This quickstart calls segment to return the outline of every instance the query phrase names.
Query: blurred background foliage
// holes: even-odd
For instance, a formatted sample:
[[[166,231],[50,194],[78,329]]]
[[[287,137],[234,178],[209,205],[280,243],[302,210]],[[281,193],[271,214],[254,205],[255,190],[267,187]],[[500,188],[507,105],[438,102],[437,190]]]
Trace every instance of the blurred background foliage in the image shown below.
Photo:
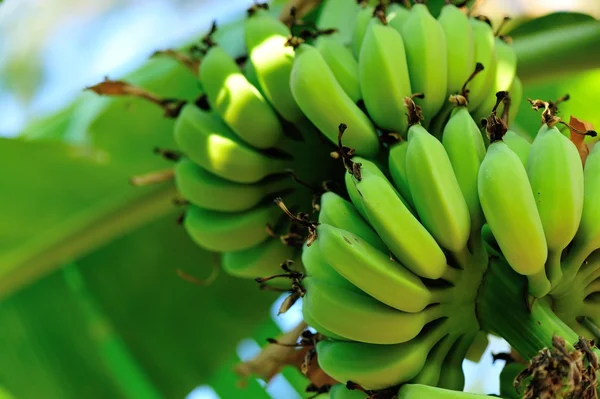
[[[152,152],[153,147],[175,147],[170,133],[173,122],[164,118],[156,106],[127,98],[108,99],[81,90],[102,80],[105,75],[130,81],[166,97],[192,99],[198,94],[198,83],[188,71],[169,59],[147,59],[154,50],[182,45],[204,33],[215,16],[222,23],[221,42],[234,56],[243,52],[239,27],[226,23],[241,17],[251,1],[183,0],[6,1],[0,6],[0,137],[0,217],[0,398],[153,398],[214,397],[282,398],[307,397],[299,392],[308,382],[294,370],[286,370],[266,389],[252,378],[244,391],[239,391],[233,365],[257,353],[265,338],[291,329],[299,318],[297,310],[284,318],[272,318],[276,295],[258,291],[254,282],[234,279],[220,273],[212,284],[198,288],[177,276],[177,269],[205,279],[215,270],[215,257],[192,244],[176,221],[180,211],[172,202],[176,194],[172,184],[141,188],[130,187],[128,180],[130,176],[170,166]],[[526,85],[525,96],[552,100],[570,92],[572,98],[561,109],[565,116],[571,114],[600,126],[600,68],[573,74],[560,74],[561,64],[576,60],[563,49],[556,51],[556,65],[544,64],[538,68],[551,68],[558,78],[543,82],[532,80]],[[491,1],[484,2],[480,11],[500,20],[505,14],[529,18],[567,7],[600,17],[600,4],[587,1]],[[492,370],[489,350],[478,368],[467,362],[469,390],[480,392],[497,392],[498,367]],[[523,101],[517,121],[523,132],[536,133],[540,117]]]

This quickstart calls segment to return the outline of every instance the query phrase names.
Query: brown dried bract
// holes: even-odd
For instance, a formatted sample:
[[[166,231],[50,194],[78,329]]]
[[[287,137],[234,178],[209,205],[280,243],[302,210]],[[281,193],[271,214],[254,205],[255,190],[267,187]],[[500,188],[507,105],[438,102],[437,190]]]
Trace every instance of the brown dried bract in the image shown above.
[[[164,56],[172,59],[178,62],[184,66],[191,71],[194,75],[198,75],[200,64],[200,60],[196,57],[186,54],[182,52],[171,49],[167,49],[165,50],[158,50],[153,53],[151,57]]]
[[[589,154],[589,147],[584,143],[585,135],[580,134],[578,131],[590,131],[594,130],[594,126],[589,122],[580,119],[574,116],[571,116],[569,121],[570,129],[570,139],[576,147],[578,151],[583,165],[585,165],[586,160]]]
[[[591,348],[591,343],[580,337],[574,349],[570,351],[564,339],[554,335],[552,345],[552,349],[544,348],[532,359],[529,366],[516,377],[514,385],[517,392],[525,379],[531,378],[523,397],[525,399],[552,399],[556,398],[575,399],[597,399],[596,385],[597,359]]]

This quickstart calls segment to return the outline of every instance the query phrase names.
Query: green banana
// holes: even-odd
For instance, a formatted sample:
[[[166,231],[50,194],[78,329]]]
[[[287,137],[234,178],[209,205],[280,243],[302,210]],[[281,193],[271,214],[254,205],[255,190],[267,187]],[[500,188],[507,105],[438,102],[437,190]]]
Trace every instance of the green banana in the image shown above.
[[[575,236],[581,218],[584,199],[584,177],[581,159],[575,145],[556,128],[543,124],[531,146],[527,166],[527,172],[545,235],[548,249],[548,258],[546,268],[546,272],[553,286],[562,278],[561,257],[563,251]]]
[[[528,276],[529,282],[529,291],[533,296],[540,297],[548,293],[551,284],[547,279],[544,268],[547,257],[547,246],[542,225],[533,194],[525,168],[517,155],[501,140],[496,140],[491,143],[480,167],[478,178],[478,191],[481,204],[487,222],[504,256],[512,268],[518,273]]]
[[[483,355],[489,344],[488,332],[481,330],[475,334],[472,344],[469,347],[465,355],[465,359],[469,360],[477,364],[481,359]]]
[[[410,11],[410,15],[403,24],[402,31],[412,91],[425,94],[424,99],[416,98],[415,102],[423,109],[424,123],[425,127],[442,107],[446,99],[447,77],[447,66],[446,39],[441,25],[430,13],[425,4],[414,4]]]
[[[180,149],[194,162],[206,170],[222,178],[239,183],[254,183],[272,174],[280,173],[290,166],[289,161],[272,158],[242,143],[218,117],[210,112],[204,111],[192,104],[187,104],[182,110],[176,122],[174,129],[175,140]]]
[[[359,56],[359,75],[361,90],[366,108],[376,125],[382,129],[398,133],[405,137],[408,127],[408,119],[402,116],[408,113],[404,99],[412,94],[410,81],[402,36],[393,28],[382,24],[378,19],[374,18],[368,27]]]
[[[245,77],[233,58],[222,48],[218,46],[212,46],[203,57],[199,73],[199,77],[211,106],[221,117],[226,124],[244,141],[254,147],[263,149],[273,147],[284,136],[283,129],[275,112],[256,88]]]
[[[364,295],[368,295],[341,275],[326,262],[320,251],[320,240],[315,240],[309,247],[306,243],[303,247],[302,254],[302,262],[305,268],[306,276],[316,280],[325,282],[331,285],[335,285],[345,290]]]
[[[443,362],[455,341],[456,337],[447,335],[439,341],[431,350],[428,355],[427,360],[424,366],[416,377],[410,381],[410,383],[421,384],[432,386],[437,386],[442,370]]]
[[[471,230],[471,224],[468,207],[456,177],[453,171],[453,167],[442,143],[425,130],[420,124],[410,126],[408,137],[408,147],[406,157],[406,171],[412,197],[417,211],[423,224],[439,244],[447,250],[458,253],[465,249]]]
[[[471,235],[479,235],[484,219],[480,204],[477,184],[479,168],[485,156],[485,145],[478,126],[469,113],[466,107],[461,106],[453,110],[450,118],[444,128],[442,138],[442,143],[447,155],[468,208],[471,226]]]
[[[461,392],[424,385],[414,384],[406,384],[401,386],[397,395],[397,399],[412,399],[416,398],[447,399],[489,399],[490,396],[470,393]]]
[[[388,159],[388,166],[393,183],[395,187],[403,198],[409,204],[411,209],[415,209],[414,202],[411,194],[406,171],[406,154],[408,147],[408,141],[402,140],[390,148]]]
[[[238,251],[248,249],[263,242],[268,237],[266,225],[275,225],[282,213],[276,207],[269,205],[241,212],[229,213],[206,210],[192,205],[187,208],[184,220],[184,227],[192,239],[200,246],[208,250],[217,252]]]
[[[375,173],[368,169],[361,168],[362,177],[360,181],[353,180],[359,195],[363,210],[368,221],[400,263],[417,275],[425,278],[436,279],[442,277],[446,269],[446,257],[433,237],[413,215],[399,197],[396,191],[385,177]]]
[[[239,184],[219,177],[209,172],[189,159],[185,158],[178,162],[175,168],[175,182],[179,194],[188,201],[199,207],[212,210],[228,212],[235,212],[250,209],[270,195],[292,189],[291,179],[287,178],[269,179],[257,184]]]
[[[367,390],[374,390],[386,388],[406,382],[416,377],[424,366],[431,348],[448,333],[443,323],[434,326],[425,333],[412,340],[405,343],[388,345],[381,345],[352,342],[319,341],[316,346],[319,365],[324,372],[338,381],[344,382],[351,381],[360,385]]]
[[[499,91],[509,91],[516,76],[517,64],[517,57],[515,51],[510,45],[500,38],[495,38],[495,44],[496,58],[493,82],[491,86],[490,91],[480,106],[474,112],[476,121],[488,116],[494,106],[496,101],[496,97],[495,93]],[[510,105],[515,115],[518,108]]]
[[[308,119],[328,138],[337,145],[339,127],[340,123],[347,124],[347,129],[344,134],[344,144],[355,149],[357,154],[372,157],[378,154],[380,145],[374,126],[368,118],[344,91],[331,71],[320,52],[314,47],[307,44],[302,44],[297,48],[290,81],[292,93],[297,103]]]
[[[352,38],[352,50],[355,58],[358,59],[362,46],[363,41],[369,25],[373,16],[374,11],[375,7],[368,5],[366,1],[359,1],[360,6],[359,10],[356,14],[356,20]]]
[[[322,257],[329,265],[350,282],[368,294],[389,306],[407,312],[419,312],[432,303],[440,303],[444,301],[445,290],[435,290],[427,288],[419,278],[396,262],[390,259],[387,254],[382,253],[352,233],[324,224],[317,226],[318,239]]]
[[[410,10],[403,6],[396,3],[392,3],[387,6],[387,13],[386,17],[389,26],[395,29],[398,33],[402,33],[402,28],[404,24],[408,18],[410,14]]]
[[[458,338],[449,352],[445,360],[444,359],[440,376],[437,386],[439,387],[456,391],[462,391],[465,383],[465,378],[462,366],[467,353],[472,346],[473,340],[477,333],[475,332],[466,334]]]
[[[292,48],[285,45],[290,34],[288,27],[265,10],[257,10],[246,20],[244,29],[245,33],[245,40],[248,51],[248,60],[253,66],[258,81],[264,95],[269,102],[285,120],[294,123],[303,118],[303,114],[296,104],[291,92],[289,81],[294,59],[294,52]],[[256,115],[254,120],[260,116]]]
[[[358,8],[356,0],[328,0],[323,3],[316,21],[317,28],[321,30],[332,29],[336,29],[335,40],[345,46],[352,44],[352,39],[356,24],[356,15]]]
[[[491,92],[492,85],[494,81],[496,67],[495,40],[494,33],[491,26],[486,22],[476,19],[470,18],[469,21],[472,27],[475,47],[475,62],[481,63],[485,68],[475,76],[469,84],[469,101],[468,108],[470,112],[476,110]]]
[[[339,84],[351,100],[356,103],[360,100],[362,96],[359,78],[359,71],[358,62],[354,57],[351,51],[335,37],[327,36],[321,36],[316,41],[315,46],[319,51]]]
[[[510,399],[522,399],[522,393],[517,392],[514,386],[514,382],[516,378],[527,366],[521,363],[515,362],[510,362],[505,365],[500,374],[500,393],[503,398]]]
[[[474,42],[473,31],[466,14],[453,4],[446,4],[442,9],[438,19],[439,23],[443,30],[446,38],[447,69],[447,95],[456,94],[460,93],[463,85],[469,77],[475,66]]]
[[[294,258],[297,252],[296,248],[286,245],[277,238],[269,237],[261,243],[245,250],[226,252],[222,255],[221,259],[222,267],[228,274],[239,277],[246,278],[254,278],[273,275],[277,274],[281,269],[280,265],[283,261]]]
[[[329,339],[339,341],[350,341],[348,338],[341,336],[329,331],[314,320],[312,316],[304,306],[302,308],[303,318],[304,322],[309,326],[316,330],[316,331]]]
[[[368,395],[359,390],[348,390],[344,384],[336,384],[330,389],[329,394],[329,399],[368,399]]]
[[[504,136],[503,140],[510,149],[515,152],[525,167],[527,166],[527,162],[529,157],[529,152],[531,147],[531,143],[521,135],[516,132],[512,130],[508,130]]]
[[[330,284],[325,281],[307,277],[302,282],[306,292],[303,298],[303,306],[317,323],[335,334],[342,335],[354,341],[377,344],[393,344],[407,342],[414,338],[419,334],[426,324],[446,315],[442,305],[434,305],[418,313],[406,313],[390,307],[367,295],[357,293],[334,284]]]
[[[319,223],[328,224],[346,231],[350,231],[380,251],[384,253],[388,251],[386,246],[376,233],[362,217],[355,207],[349,202],[340,196],[332,192],[326,192],[321,196],[319,218]]]
[[[600,145],[595,145],[587,158],[584,168],[584,198],[582,214],[579,226],[570,251],[575,257],[569,260],[569,267],[574,268],[579,268],[585,259],[594,251],[600,247],[600,221],[600,207],[597,205],[600,200],[600,173]]]

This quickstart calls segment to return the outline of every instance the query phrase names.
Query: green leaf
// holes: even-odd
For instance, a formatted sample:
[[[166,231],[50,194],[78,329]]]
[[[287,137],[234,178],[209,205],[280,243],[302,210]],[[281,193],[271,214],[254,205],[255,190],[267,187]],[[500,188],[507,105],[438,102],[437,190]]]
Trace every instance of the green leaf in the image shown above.
[[[256,283],[233,278],[221,273],[212,285],[201,287],[191,284],[175,275],[177,267],[199,277],[211,274],[213,257],[193,244],[175,221],[177,214],[172,213],[116,240],[68,267],[41,280],[4,301],[0,305],[0,350],[3,355],[0,364],[0,384],[17,397],[28,398],[49,397],[58,399],[101,398],[168,398],[183,397],[198,385],[212,381],[216,371],[231,361],[231,355],[237,343],[267,320],[269,306],[274,299],[273,295],[258,290]]]
[[[538,81],[546,81],[588,69],[600,66],[600,21],[586,15],[573,13],[555,13],[523,23],[510,32],[518,59],[518,74],[524,83],[528,84]]]

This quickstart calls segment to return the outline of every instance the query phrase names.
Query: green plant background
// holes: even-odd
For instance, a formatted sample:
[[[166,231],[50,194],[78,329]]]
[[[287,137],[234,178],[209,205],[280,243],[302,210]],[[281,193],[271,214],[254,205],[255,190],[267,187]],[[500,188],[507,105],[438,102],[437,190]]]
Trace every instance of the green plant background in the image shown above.
[[[168,167],[168,163],[152,154],[152,147],[175,147],[170,133],[173,122],[162,117],[156,106],[131,99],[106,99],[85,92],[62,111],[31,122],[17,139],[0,139],[0,380],[0,398],[182,398],[199,384],[210,384],[222,398],[255,398],[270,397],[254,379],[244,391],[239,391],[231,368],[238,360],[234,350],[241,339],[252,335],[259,341],[280,331],[268,314],[275,295],[258,291],[254,282],[235,279],[221,273],[212,285],[198,288],[175,275],[178,268],[200,277],[211,274],[215,257],[192,244],[176,221],[180,211],[171,203],[176,191],[170,183],[138,189],[128,185],[129,176]],[[598,21],[583,15],[554,15],[519,26],[513,34],[521,58],[520,73],[525,83],[525,97],[555,99],[568,92],[572,98],[560,109],[565,116],[575,115],[600,127],[600,29]],[[197,93],[197,81],[188,71],[169,60],[152,59],[125,79],[168,97],[192,99]],[[521,103],[517,124],[524,133],[534,135],[539,125],[539,117],[525,102]],[[239,55],[242,31],[234,25],[223,26],[221,41],[232,54]],[[301,388],[307,382],[291,369],[285,375],[295,387]],[[433,10],[444,2],[430,1]]]

